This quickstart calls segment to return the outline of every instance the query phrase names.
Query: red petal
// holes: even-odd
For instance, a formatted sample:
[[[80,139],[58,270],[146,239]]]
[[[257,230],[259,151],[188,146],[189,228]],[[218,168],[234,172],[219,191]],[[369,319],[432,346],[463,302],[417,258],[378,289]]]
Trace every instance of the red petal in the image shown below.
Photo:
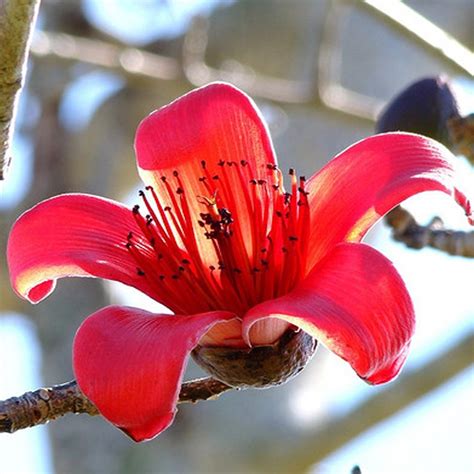
[[[425,191],[439,190],[451,195],[465,209],[467,216],[471,215],[471,207],[465,196],[456,187],[457,181],[452,154],[443,146],[435,141],[419,135],[404,133],[388,133],[367,138],[344,150],[308,181],[306,190],[310,192],[311,223],[310,254],[307,266],[307,271],[335,245],[342,241],[360,241],[377,220],[391,209],[412,195]]]
[[[228,84],[214,83],[191,92],[153,113],[142,121],[137,131],[135,143],[139,172],[145,183],[154,187],[163,205],[169,205],[173,208],[168,192],[160,178],[165,175],[173,190],[178,187],[178,182],[172,171],[178,171],[189,207],[195,234],[204,260],[208,251],[213,256],[212,244],[204,236],[203,230],[197,226],[198,215],[206,210],[198,196],[210,196],[205,184],[198,179],[207,176],[207,181],[218,189],[218,196],[224,200],[224,205],[238,220],[237,224],[245,237],[255,224],[254,214],[249,207],[249,177],[256,179],[268,177],[266,165],[277,163],[267,127],[253,101],[242,92]],[[244,181],[240,180],[238,170],[242,160],[246,161]],[[201,165],[202,160],[206,163],[207,174]],[[232,170],[227,164],[232,162],[237,164]],[[228,175],[229,182],[225,184],[224,174]],[[218,166],[218,162],[225,163],[224,167]],[[219,175],[218,181],[212,178]]]
[[[12,286],[19,295],[34,303],[41,301],[54,290],[56,278],[72,276],[98,277],[118,281],[134,287],[153,297],[153,292],[144,278],[137,275],[137,265],[126,248],[127,236],[130,231],[140,233],[131,211],[122,205],[113,201],[93,196],[80,194],[68,194],[46,200],[24,213],[17,221],[11,231],[8,244],[7,256]]]
[[[136,441],[150,440],[167,428],[174,419],[180,387],[188,356],[200,339],[215,323],[233,318],[233,314],[219,311],[187,316],[174,316],[155,314],[139,309],[126,307],[111,306],[103,309],[88,317],[79,328],[74,341],[73,356],[74,371],[79,385],[84,394],[95,404],[103,416],[115,425],[123,430]]]
[[[374,249],[363,244],[349,244],[344,243],[336,246],[314,269],[307,278],[290,293],[277,299],[265,302],[251,309],[245,316],[243,322],[243,335],[247,340],[251,326],[260,320],[273,317],[285,320],[301,328],[319,340],[340,357],[347,360],[360,377],[373,384],[387,382],[397,375],[403,364],[415,325],[414,312],[409,295],[403,282],[389,260]]]

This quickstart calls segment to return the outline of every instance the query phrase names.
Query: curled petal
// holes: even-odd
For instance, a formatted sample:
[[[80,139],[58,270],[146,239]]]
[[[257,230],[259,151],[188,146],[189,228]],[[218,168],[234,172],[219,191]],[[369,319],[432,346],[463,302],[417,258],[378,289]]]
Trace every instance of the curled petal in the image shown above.
[[[151,439],[167,428],[174,419],[180,387],[188,356],[202,337],[215,323],[229,320],[235,316],[231,313],[218,311],[187,316],[174,316],[154,314],[135,308],[111,306],[94,313],[85,320],[79,329],[74,340],[73,355],[74,372],[81,390],[94,403],[105,418],[128,434],[134,441],[143,441]]]
[[[203,198],[210,198],[217,189],[216,197],[235,219],[234,225],[243,236],[251,234],[255,219],[252,198],[249,194],[249,179],[265,179],[270,172],[267,166],[277,163],[267,127],[253,101],[245,94],[229,84],[213,83],[189,93],[146,117],[138,127],[135,143],[139,173],[146,184],[154,187],[163,206],[169,206],[174,214],[179,214],[169,192],[180,188],[179,202],[185,199],[194,230],[188,228],[186,234],[194,232],[204,261],[208,252],[213,256],[212,245],[204,236],[203,230],[197,226],[199,214],[206,211]],[[166,178],[165,184],[161,178]]]
[[[320,341],[336,354],[348,362],[360,377],[373,384],[387,382],[396,376],[404,363],[415,323],[414,312],[410,297],[402,280],[389,260],[374,249],[364,244],[343,243],[336,246],[292,292],[277,299],[267,301],[251,309],[243,318],[243,336],[247,341],[252,325],[267,318],[279,318],[299,327]]]
[[[18,294],[33,303],[37,303],[53,292],[57,278],[72,276],[97,277],[118,281],[134,287],[154,298],[154,293],[146,280],[138,275],[136,263],[125,246],[129,232],[140,233],[131,211],[119,203],[98,197],[84,194],[68,194],[55,197],[42,202],[23,214],[16,222],[11,231],[8,243],[7,256],[12,286]]]
[[[309,198],[312,225],[310,237],[308,264],[306,268],[308,272],[333,246],[342,241],[359,242],[380,217],[409,197],[424,191],[441,191],[453,197],[463,207],[472,224],[471,206],[467,198],[458,188],[453,156],[444,146],[433,140],[419,135],[404,133],[389,133],[372,136],[357,143],[343,151],[308,181],[306,189],[310,193]]]

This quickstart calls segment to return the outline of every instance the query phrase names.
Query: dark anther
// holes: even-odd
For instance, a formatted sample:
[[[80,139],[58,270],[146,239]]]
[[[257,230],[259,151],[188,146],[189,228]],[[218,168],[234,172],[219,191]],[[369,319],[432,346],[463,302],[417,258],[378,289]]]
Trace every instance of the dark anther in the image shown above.
[[[191,262],[187,259],[183,259],[182,258],[181,263],[185,265],[189,265]]]
[[[260,272],[260,269],[256,267],[252,268],[251,272],[253,273],[257,273]]]
[[[185,268],[183,266],[179,266],[178,269],[178,271],[183,272],[185,271]]]
[[[257,184],[257,180],[256,179],[252,179],[248,182],[251,184],[255,185]]]
[[[291,176],[295,174],[295,170],[292,168],[290,168],[289,171],[289,175]]]
[[[152,247],[155,247],[155,238],[153,237],[150,239],[150,243]]]
[[[184,191],[183,190],[181,187],[178,187],[176,191],[177,194],[183,194]]]
[[[179,277],[179,275],[174,274],[172,276],[171,274],[171,278],[174,280],[177,280]]]
[[[217,164],[219,165],[217,166],[223,166],[225,165],[225,161],[223,160],[219,160]]]
[[[218,180],[219,178],[219,176],[217,175],[215,175],[211,178],[214,180]]]
[[[227,164],[230,168],[235,162],[231,161],[228,161]]]
[[[222,208],[218,210],[221,217],[221,220],[222,224],[227,225],[231,224],[233,221],[231,214],[229,210],[225,208]]]
[[[267,260],[263,259],[261,259],[261,264],[266,267],[270,264],[269,263]]]
[[[306,177],[303,175],[299,177],[300,181],[305,182],[306,181]]]
[[[135,269],[137,270],[137,275],[142,276],[146,275],[145,274],[145,272],[139,268]]]
[[[206,162],[203,160],[201,160],[201,165],[204,170],[206,167]]]
[[[200,182],[204,182],[206,179],[206,177],[204,176],[202,177],[200,177],[199,180]]]
[[[283,253],[287,253],[288,251],[289,250],[285,247],[282,247],[281,249]]]
[[[139,189],[138,194],[140,197],[144,197],[144,193],[141,189],[140,191]]]
[[[233,272],[237,274],[241,274],[243,272],[238,268],[233,268]]]
[[[204,227],[205,225],[205,223],[203,221],[199,220],[198,219],[198,224],[200,227]]]
[[[277,211],[275,212],[277,217],[281,218],[282,216],[282,212],[281,211]]]
[[[263,179],[260,179],[256,182],[260,185],[266,184],[267,181]]]
[[[162,280],[166,279],[165,278],[165,275],[159,275],[159,279]]]
[[[152,186],[151,186],[146,186],[145,189],[149,191],[154,189],[153,188]]]
[[[160,260],[164,258],[163,255],[164,254],[159,253],[157,256],[158,259]]]
[[[267,249],[266,248],[262,248],[261,251],[263,253],[267,252]]]
[[[299,187],[298,190],[301,194],[306,196],[309,195],[309,192],[305,191],[306,190],[302,187]]]
[[[241,160],[240,162],[241,166],[245,166],[249,163],[245,160]]]
[[[215,270],[215,266],[211,265],[210,264],[209,268],[212,272],[213,271]]]
[[[174,170],[173,172],[173,176],[176,177],[178,177],[179,174],[178,171]]]
[[[131,240],[133,237],[133,232],[130,231],[127,236],[127,240]]]
[[[165,206],[164,209],[164,211],[171,211],[171,207],[169,206]]]
[[[139,205],[135,205],[133,208],[133,210],[132,210],[134,214],[138,214],[139,212],[140,205],[139,207]]]
[[[298,237],[294,236],[289,236],[289,241],[297,241],[298,239]]]
[[[126,248],[129,249],[133,246],[132,245],[131,242],[127,242],[125,245]]]
[[[161,176],[160,178],[164,183],[166,180],[166,176]]]
[[[267,169],[273,170],[277,170],[278,168],[276,164],[272,164],[270,163],[266,165]]]
[[[279,186],[275,184],[273,184],[272,187],[274,190],[278,190],[279,188]]]

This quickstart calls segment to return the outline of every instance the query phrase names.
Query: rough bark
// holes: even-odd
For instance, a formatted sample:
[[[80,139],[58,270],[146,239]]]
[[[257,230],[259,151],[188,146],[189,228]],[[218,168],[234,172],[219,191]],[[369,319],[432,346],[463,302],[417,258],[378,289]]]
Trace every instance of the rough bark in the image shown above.
[[[46,423],[70,413],[77,414],[87,414],[91,416],[95,416],[100,414],[94,404],[83,394],[75,381],[27,392],[20,396],[10,398],[0,402],[0,432],[14,433],[16,431]],[[178,403],[195,403],[199,401],[211,400],[216,398],[223,393],[233,389],[227,385],[210,377],[183,383],[181,389]]]
[[[0,7],[0,129],[0,180],[4,179],[11,158],[9,154],[14,126],[15,114],[20,91],[23,85],[26,71],[26,65],[31,35],[35,25],[37,13],[39,8],[40,0],[0,0]]]

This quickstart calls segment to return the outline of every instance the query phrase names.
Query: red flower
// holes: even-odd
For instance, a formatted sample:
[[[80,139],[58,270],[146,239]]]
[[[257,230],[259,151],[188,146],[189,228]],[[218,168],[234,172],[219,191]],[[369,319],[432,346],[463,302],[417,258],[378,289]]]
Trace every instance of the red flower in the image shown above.
[[[350,363],[359,376],[375,385],[395,378],[405,360],[414,327],[414,312],[406,287],[391,263],[379,252],[359,242],[378,219],[401,201],[421,191],[439,190],[453,196],[470,217],[470,203],[456,187],[451,154],[438,142],[412,134],[392,133],[367,138],[346,149],[307,181],[290,170],[291,189],[286,194],[267,128],[253,102],[240,91],[227,84],[212,84],[190,93],[148,116],[139,126],[135,142],[139,172],[147,188],[141,194],[141,205],[130,209],[112,201],[84,194],[63,195],[44,201],[21,216],[13,227],[8,244],[8,259],[12,284],[18,294],[36,304],[52,292],[57,278],[68,276],[88,276],[115,280],[133,286],[171,309],[176,315],[159,315],[128,307],[107,307],[86,318],[74,341],[74,370],[80,387],[107,419],[137,440],[150,439],[168,427],[174,418],[179,389],[188,354],[195,348],[230,347],[236,350],[271,345],[299,327]]]

